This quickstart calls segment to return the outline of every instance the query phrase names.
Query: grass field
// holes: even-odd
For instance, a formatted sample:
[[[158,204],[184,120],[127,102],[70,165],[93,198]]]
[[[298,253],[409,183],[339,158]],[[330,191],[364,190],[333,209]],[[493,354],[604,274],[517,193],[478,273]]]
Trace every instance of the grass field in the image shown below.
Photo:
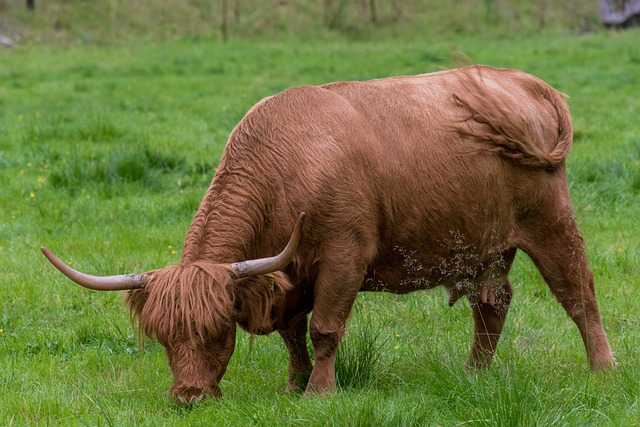
[[[538,36],[503,38],[457,36],[426,40],[299,42],[295,41],[218,43],[204,40],[179,40],[112,47],[51,45],[0,51],[0,393],[0,425],[476,425],[499,426],[558,425],[640,425],[639,259],[640,213],[640,35],[639,31],[571,36]],[[93,293],[70,283],[48,264],[38,249],[46,244],[72,266],[97,275],[144,271],[177,262],[188,226],[214,172],[228,133],[254,103],[289,86],[427,72],[460,65],[466,56],[479,63],[522,69],[538,76],[568,95],[575,127],[575,140],[568,164],[571,191],[579,223],[587,241],[604,325],[620,366],[617,372],[590,374],[579,333],[525,256],[519,255],[511,275],[516,293],[494,364],[488,372],[471,372],[462,367],[470,347],[472,323],[469,305],[464,301],[449,309],[443,289],[400,296],[373,294],[359,296],[340,355],[338,392],[324,399],[282,393],[286,380],[286,351],[278,335],[252,338],[240,332],[236,350],[221,386],[225,397],[188,410],[175,407],[167,397],[171,379],[162,346],[148,341],[143,355],[136,343],[120,293]]]

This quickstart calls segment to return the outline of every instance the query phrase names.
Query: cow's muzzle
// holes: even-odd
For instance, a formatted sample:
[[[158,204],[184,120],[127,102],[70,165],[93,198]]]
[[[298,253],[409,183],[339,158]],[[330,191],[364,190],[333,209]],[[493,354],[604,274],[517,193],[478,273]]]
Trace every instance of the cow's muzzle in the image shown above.
[[[178,405],[189,406],[194,405],[210,398],[220,399],[222,395],[220,388],[217,386],[213,386],[209,387],[176,387],[171,390],[171,397]]]

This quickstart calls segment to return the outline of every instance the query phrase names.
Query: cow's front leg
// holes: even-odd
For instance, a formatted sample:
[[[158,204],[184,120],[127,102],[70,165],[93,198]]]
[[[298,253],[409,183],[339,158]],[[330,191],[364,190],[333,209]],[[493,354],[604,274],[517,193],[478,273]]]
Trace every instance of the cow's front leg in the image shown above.
[[[307,325],[307,317],[305,316],[290,328],[286,330],[278,330],[286,345],[289,355],[288,371],[289,375],[288,383],[285,391],[289,392],[304,389],[312,369],[312,365],[306,343]]]
[[[479,369],[484,369],[489,367],[491,363],[500,337],[512,296],[512,287],[507,279],[502,286],[497,288],[490,284],[490,289],[484,288],[481,292],[478,301],[472,301],[472,306],[474,325],[474,333],[473,342],[469,358],[466,364],[471,367]]]
[[[316,283],[314,306],[310,324],[310,334],[314,351],[314,366],[305,391],[306,395],[316,394],[323,395],[335,391],[336,384],[335,375],[335,359],[337,349],[344,332],[345,325],[361,283],[364,278],[365,268],[346,271],[345,264],[342,264],[340,269],[335,267],[339,263],[335,263],[332,268],[321,270]]]

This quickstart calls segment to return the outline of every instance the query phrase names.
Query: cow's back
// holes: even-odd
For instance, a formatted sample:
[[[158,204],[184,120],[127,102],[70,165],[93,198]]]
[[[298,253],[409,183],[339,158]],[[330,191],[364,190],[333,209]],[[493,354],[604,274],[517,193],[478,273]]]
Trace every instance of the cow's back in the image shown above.
[[[314,257],[331,252],[326,247],[352,246],[354,256],[359,256],[371,268],[381,271],[412,263],[434,267],[457,250],[476,263],[508,245],[517,215],[543,185],[545,171],[524,167],[505,157],[484,149],[483,142],[456,131],[456,126],[470,117],[468,111],[456,104],[454,95],[465,89],[465,71],[453,70],[419,76],[399,77],[362,82],[340,82],[317,87],[295,87],[264,101],[251,111],[235,131],[251,132],[256,136],[251,154],[267,160],[266,174],[255,178],[283,186],[277,193],[285,210],[306,211],[309,216],[300,253]],[[557,133],[557,122],[542,98],[536,96],[536,87],[540,81],[524,73],[511,70],[496,70],[482,67],[483,82],[528,120],[535,138],[551,146]]]

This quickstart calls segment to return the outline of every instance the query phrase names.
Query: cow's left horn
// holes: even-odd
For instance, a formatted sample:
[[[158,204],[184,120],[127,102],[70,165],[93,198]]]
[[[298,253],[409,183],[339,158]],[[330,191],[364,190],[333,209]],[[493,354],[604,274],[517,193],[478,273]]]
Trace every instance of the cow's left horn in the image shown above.
[[[238,278],[247,277],[270,273],[284,269],[292,260],[295,255],[296,250],[301,237],[305,217],[305,213],[301,212],[289,241],[284,250],[278,255],[271,257],[244,261],[230,264],[230,267]]]
[[[108,291],[129,290],[143,288],[147,283],[149,276],[145,274],[130,274],[110,276],[94,276],[82,273],[72,268],[60,260],[47,249],[41,246],[42,251],[47,258],[57,269],[74,282],[82,286],[93,290],[104,291]]]

